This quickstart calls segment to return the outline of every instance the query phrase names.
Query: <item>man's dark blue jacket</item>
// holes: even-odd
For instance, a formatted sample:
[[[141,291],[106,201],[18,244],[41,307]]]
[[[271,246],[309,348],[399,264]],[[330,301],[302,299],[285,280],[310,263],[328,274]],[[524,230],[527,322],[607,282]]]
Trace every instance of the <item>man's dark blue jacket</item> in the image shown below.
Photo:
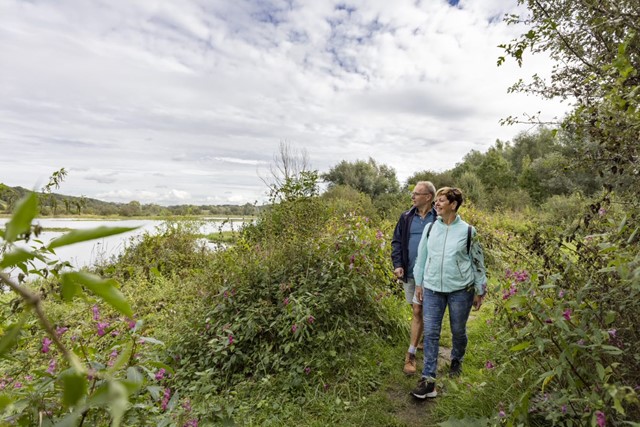
[[[409,261],[408,247],[409,241],[409,236],[411,227],[411,223],[415,215],[417,215],[417,208],[414,206],[409,210],[402,213],[395,227],[392,242],[392,251],[391,256],[394,269],[401,267],[404,269],[404,275],[402,279],[405,283],[407,280]],[[431,217],[429,222],[436,221],[437,215],[434,207],[427,213],[427,217]]]

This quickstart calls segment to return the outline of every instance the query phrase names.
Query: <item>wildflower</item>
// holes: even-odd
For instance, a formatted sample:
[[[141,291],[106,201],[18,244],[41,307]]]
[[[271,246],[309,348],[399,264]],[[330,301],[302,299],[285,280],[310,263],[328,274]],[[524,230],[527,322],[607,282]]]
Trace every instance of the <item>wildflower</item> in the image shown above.
[[[560,290],[558,294],[558,296],[559,298],[563,298],[565,294],[564,290]]]
[[[225,299],[229,298],[229,293],[228,291],[224,291],[223,295]]]
[[[499,417],[501,418],[505,418],[506,416],[506,414],[504,410],[500,410],[498,414]]]
[[[326,391],[330,388],[330,385],[327,383],[326,382],[323,386],[325,392]]]
[[[130,318],[130,319],[127,320],[128,325],[129,329],[134,329],[136,326],[136,322],[135,320]]]
[[[492,319],[487,319],[486,322],[487,325],[490,325],[492,323]]]
[[[194,418],[187,421],[183,426],[184,427],[198,427],[198,420]]]
[[[33,376],[31,375],[26,375],[25,378],[26,381],[31,381],[33,380]]]
[[[158,371],[155,375],[155,379],[158,380],[158,381],[163,379],[165,375],[166,370],[163,368],[162,368],[158,370]]]
[[[601,207],[598,211],[598,215],[600,216],[604,216],[606,213],[607,212],[605,208]]]
[[[297,331],[298,327],[296,324],[293,324],[291,328],[292,332],[295,333]]]
[[[309,367],[305,367],[304,369],[304,373],[307,375],[309,375],[311,371],[311,368]]]
[[[382,239],[384,235],[383,235],[382,231],[378,230],[376,234],[376,239],[380,240],[381,239]]]
[[[565,404],[566,405],[562,405],[561,410],[562,414],[566,414],[567,410],[567,405]]]
[[[315,317],[312,315],[310,315],[307,320],[309,324],[313,324],[315,321]]]
[[[90,381],[92,381],[95,377],[97,373],[97,371],[93,368],[89,368],[87,374],[87,379]]]
[[[92,308],[93,316],[93,320],[98,321],[99,319],[99,309],[97,305],[93,305]]]
[[[581,346],[585,344],[585,341],[582,339],[581,339],[577,341],[577,344]]]
[[[118,354],[117,350],[113,350],[110,355],[109,361],[107,362],[107,366],[112,367],[114,364],[115,360],[118,356]]]
[[[615,338],[617,333],[617,329],[611,329],[607,331],[611,338]]]
[[[100,337],[104,335],[105,333],[105,329],[109,327],[109,324],[106,322],[98,322],[98,336]]]
[[[64,333],[68,331],[68,328],[66,327],[59,327],[57,328],[56,329],[56,335],[59,337],[61,337]]]
[[[548,324],[554,323],[553,322],[553,320],[549,318],[546,318],[544,322]]]
[[[285,305],[285,306],[289,304],[289,302],[290,302],[288,297],[286,297],[283,301],[283,305]]]
[[[570,309],[566,309],[563,313],[563,317],[568,321],[572,320],[571,319],[572,310]]]
[[[489,370],[493,369],[495,367],[491,361],[487,361],[485,364],[485,368]]]
[[[17,382],[13,385],[15,386],[13,387],[17,389],[22,388],[22,384],[21,382]]]
[[[111,333],[111,334],[113,337],[117,337],[120,333],[119,331],[115,330],[114,329]]]
[[[44,353],[48,353],[50,350],[50,346],[52,342],[52,340],[47,337],[44,337],[42,341],[42,347],[41,352]]]
[[[164,394],[163,397],[161,404],[161,407],[163,412],[166,411],[167,407],[171,397],[171,392],[170,388],[165,388]]]
[[[604,427],[606,424],[606,417],[604,413],[600,411],[596,411],[595,416],[596,414],[596,422],[598,426],[599,427]]]
[[[51,359],[47,370],[45,371],[48,373],[52,375],[53,375],[56,369],[57,364],[55,359]]]
[[[183,409],[187,412],[191,412],[192,411],[192,407],[189,399],[186,399],[185,402],[184,401],[182,405]]]
[[[233,344],[234,340],[234,337],[231,333],[228,337],[228,345],[229,345]]]

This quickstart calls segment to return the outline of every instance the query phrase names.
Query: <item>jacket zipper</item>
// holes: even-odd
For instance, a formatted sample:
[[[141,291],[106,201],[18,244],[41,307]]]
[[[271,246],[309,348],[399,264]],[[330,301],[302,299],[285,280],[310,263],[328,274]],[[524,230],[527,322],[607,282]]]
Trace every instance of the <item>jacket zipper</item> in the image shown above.
[[[441,292],[443,292],[443,278],[444,264],[446,244],[449,228],[449,226],[447,225],[444,242],[443,243],[443,248],[441,264]]]

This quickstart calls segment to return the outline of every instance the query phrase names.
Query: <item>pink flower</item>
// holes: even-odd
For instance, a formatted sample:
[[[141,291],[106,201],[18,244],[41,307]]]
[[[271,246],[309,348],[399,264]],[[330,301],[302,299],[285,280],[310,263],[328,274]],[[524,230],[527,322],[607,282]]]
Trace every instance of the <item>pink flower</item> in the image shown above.
[[[229,345],[233,344],[234,340],[234,339],[233,335],[229,335],[228,340],[228,345]]]
[[[165,389],[162,401],[161,406],[163,412],[166,411],[167,407],[171,397],[171,392],[170,388],[165,388]]]
[[[129,329],[134,329],[136,325],[136,321],[133,319],[128,319],[127,321]]]
[[[606,417],[604,413],[600,411],[596,411],[595,416],[596,414],[596,420],[598,427],[605,427],[606,423]]]
[[[63,335],[64,333],[68,331],[68,328],[66,327],[59,327],[57,328],[56,329],[56,335],[59,337]]]
[[[382,231],[378,230],[376,234],[376,239],[380,240],[381,239],[384,237],[384,233],[383,235]]]
[[[605,208],[601,207],[598,211],[599,216],[604,216],[606,213],[607,212]]]
[[[26,381],[31,381],[33,380],[33,376],[31,375],[26,375],[25,378]]]
[[[562,414],[566,414],[567,410],[567,408],[566,404],[564,405],[562,405],[561,410]]]
[[[52,342],[52,340],[47,337],[44,337],[42,341],[42,347],[41,352],[44,353],[48,353],[50,350],[50,346]]]
[[[489,370],[493,369],[495,367],[491,361],[487,361],[485,364],[485,368]]]
[[[298,327],[296,324],[293,324],[291,328],[292,332],[295,333],[297,331]]]
[[[98,321],[100,316],[99,315],[99,309],[97,305],[93,305],[92,308],[93,316],[93,320]]]
[[[568,321],[572,320],[571,319],[572,310],[570,309],[566,309],[563,313],[563,317]]]
[[[48,369],[45,371],[48,373],[52,375],[53,375],[56,369],[57,364],[55,359],[51,359]]]
[[[165,375],[166,370],[163,368],[161,368],[155,375],[155,379],[158,380],[158,381],[163,379]]]
[[[558,296],[559,298],[563,298],[565,294],[564,290],[560,290],[558,294]]]
[[[111,367],[113,366],[115,361],[118,356],[118,354],[117,350],[113,350],[110,355],[109,361],[107,362],[107,366]]]
[[[113,337],[117,337],[120,334],[119,331],[115,330],[114,329],[111,333],[111,334]]]
[[[309,367],[305,367],[304,369],[304,373],[307,375],[309,375],[311,371],[311,368]]]
[[[190,419],[182,426],[185,427],[198,427],[198,420],[196,419]]]
[[[14,383],[14,388],[18,389],[21,388],[22,388],[22,384],[21,382],[18,382]]]
[[[289,302],[290,302],[288,297],[286,297],[283,301],[283,303],[285,306],[289,304]]]
[[[192,411],[192,407],[189,399],[186,399],[184,403],[182,405],[183,409],[187,412],[191,412]]]
[[[310,315],[307,320],[309,324],[311,324],[315,322],[315,317],[312,315]]]
[[[105,322],[98,322],[97,327],[97,332],[98,336],[101,336],[105,335],[105,328],[107,328],[109,327],[109,323]]]
[[[504,410],[500,410],[498,414],[499,417],[501,418],[505,418],[506,416],[506,414]]]
[[[611,329],[607,331],[611,338],[615,338],[617,333],[617,329]]]

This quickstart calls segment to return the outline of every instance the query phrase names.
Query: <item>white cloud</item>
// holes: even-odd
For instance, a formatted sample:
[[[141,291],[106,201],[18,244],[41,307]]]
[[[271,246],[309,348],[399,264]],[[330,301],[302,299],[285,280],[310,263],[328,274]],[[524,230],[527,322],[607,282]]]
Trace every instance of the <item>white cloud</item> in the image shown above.
[[[49,174],[63,166],[70,172],[60,192],[125,202],[135,199],[145,203],[241,203],[265,200],[265,187],[256,170],[268,166],[282,139],[308,151],[313,166],[325,172],[339,161],[372,158],[395,167],[401,180],[422,169],[440,170],[452,167],[470,149],[484,150],[498,139],[508,140],[525,127],[500,127],[499,118],[540,110],[548,119],[562,114],[566,106],[506,92],[509,85],[534,73],[547,74],[551,66],[544,57],[528,58],[522,70],[511,63],[497,69],[498,44],[512,40],[518,29],[506,26],[498,17],[521,8],[514,0],[461,0],[455,8],[443,1],[369,0],[309,2],[282,0],[237,2],[193,0],[177,3],[166,0],[149,2],[60,0],[56,2],[29,2],[6,0],[0,3],[0,51],[6,59],[0,71],[0,177],[5,184],[32,187],[46,181]]]

